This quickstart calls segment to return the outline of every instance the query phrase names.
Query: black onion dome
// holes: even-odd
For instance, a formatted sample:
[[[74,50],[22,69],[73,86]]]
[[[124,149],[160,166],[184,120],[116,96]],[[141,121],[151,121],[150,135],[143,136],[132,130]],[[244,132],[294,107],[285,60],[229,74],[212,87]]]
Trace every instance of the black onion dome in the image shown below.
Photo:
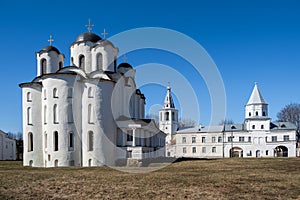
[[[128,68],[133,69],[133,68],[130,64],[126,63],[122,63],[118,65],[118,68]]]
[[[94,42],[94,43],[100,40],[102,40],[101,37],[91,32],[86,32],[81,34],[77,37],[76,42],[85,42],[87,41]]]
[[[40,49],[39,53],[50,52],[50,51],[54,51],[58,54],[60,54],[60,52],[56,47],[52,46],[46,46],[41,50]]]

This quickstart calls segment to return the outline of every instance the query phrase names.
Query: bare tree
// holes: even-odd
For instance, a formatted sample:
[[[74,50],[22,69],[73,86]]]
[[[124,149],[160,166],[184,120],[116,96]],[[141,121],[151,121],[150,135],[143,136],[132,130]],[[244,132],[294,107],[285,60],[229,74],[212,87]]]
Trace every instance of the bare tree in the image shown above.
[[[300,126],[300,104],[296,103],[291,103],[287,105],[286,105],[281,111],[277,113],[277,121],[282,122],[290,122],[296,125],[297,129],[297,136],[299,140]]]
[[[223,119],[225,120],[221,120],[219,124],[219,125],[223,125],[226,124],[224,125],[229,124],[234,124],[234,121],[230,119]]]
[[[181,118],[179,121],[178,126],[178,128],[181,128],[194,127],[196,123],[194,120],[185,118]]]

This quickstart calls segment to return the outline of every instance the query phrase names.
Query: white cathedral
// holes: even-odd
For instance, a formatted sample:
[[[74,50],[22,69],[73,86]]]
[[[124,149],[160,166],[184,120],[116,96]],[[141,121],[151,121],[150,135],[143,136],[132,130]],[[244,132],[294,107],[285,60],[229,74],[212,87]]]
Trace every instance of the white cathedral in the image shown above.
[[[125,161],[162,157],[165,153],[165,133],[159,130],[153,120],[144,118],[145,97],[135,85],[135,71],[130,64],[124,62],[117,66],[118,49],[108,40],[99,36],[89,31],[81,34],[77,38],[70,46],[70,66],[64,66],[64,56],[56,47],[52,46],[52,41],[50,37],[50,45],[36,53],[37,65],[37,76],[30,82],[20,84],[22,91],[23,121],[24,155],[24,166],[44,167],[65,166],[100,166],[105,165],[114,166],[121,160]]]

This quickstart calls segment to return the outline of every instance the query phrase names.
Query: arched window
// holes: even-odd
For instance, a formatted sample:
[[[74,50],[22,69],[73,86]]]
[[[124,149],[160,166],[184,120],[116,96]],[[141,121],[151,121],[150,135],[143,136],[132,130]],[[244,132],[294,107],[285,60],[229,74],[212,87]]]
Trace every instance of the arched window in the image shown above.
[[[44,59],[41,59],[41,64],[40,62],[41,70],[41,74],[45,74],[46,72],[47,67],[47,63],[46,59],[42,58]]]
[[[176,113],[172,112],[172,121],[175,121],[175,114]]]
[[[28,134],[28,152],[34,151],[33,150],[33,135],[30,131]]]
[[[53,143],[54,151],[58,151],[58,133],[56,130],[53,134],[53,138],[54,144]]]
[[[264,129],[264,125],[261,125],[261,129]]]
[[[89,87],[88,90],[88,98],[93,98],[93,91],[92,87]]]
[[[53,91],[53,98],[58,98],[58,93],[57,88],[54,88]]]
[[[89,159],[88,162],[88,166],[91,167],[92,165],[92,159]]]
[[[31,97],[31,93],[29,92],[27,92],[27,102],[31,102],[32,101]]]
[[[258,116],[258,112],[256,111],[255,115],[256,113],[256,116]]]
[[[32,110],[31,107],[28,107],[27,110],[27,123],[28,125],[32,125],[32,112],[31,114]]]
[[[165,115],[165,120],[168,121],[169,121],[169,112],[166,112]]]
[[[255,129],[255,125],[252,125],[252,129]]]
[[[45,88],[44,90],[44,100],[46,100],[47,99],[46,90]]]
[[[266,112],[264,110],[263,112],[263,116],[266,116]]]
[[[53,123],[56,124],[58,123],[58,113],[57,104],[54,104],[53,109]]]
[[[73,123],[73,113],[72,104],[71,103],[69,104],[68,105],[67,109],[68,123]]]
[[[54,162],[54,166],[57,167],[58,167],[58,160],[55,160]]]
[[[45,104],[44,109],[44,124],[47,124],[47,106]]]
[[[73,132],[70,132],[69,135],[69,150],[74,150],[74,136]]]
[[[94,136],[92,131],[89,131],[88,134],[88,151],[93,151]]]
[[[102,70],[103,68],[103,57],[101,53],[98,53],[96,57],[97,62],[96,66],[97,64],[97,69],[95,70]]]
[[[47,133],[45,131],[44,136],[44,146],[46,150],[47,148]]]
[[[251,112],[249,112],[249,118],[251,116]]]
[[[80,55],[79,58],[79,68],[83,69],[84,71],[85,65],[85,59],[84,55]]]
[[[88,123],[91,123],[89,124],[93,123],[93,111],[92,106],[90,103],[88,106]]]

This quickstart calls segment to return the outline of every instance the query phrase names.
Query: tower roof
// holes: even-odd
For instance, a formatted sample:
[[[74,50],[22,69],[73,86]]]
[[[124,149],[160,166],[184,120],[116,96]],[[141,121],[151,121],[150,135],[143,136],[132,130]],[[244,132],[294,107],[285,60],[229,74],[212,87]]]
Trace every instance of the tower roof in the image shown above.
[[[253,89],[252,93],[247,104],[247,105],[254,104],[266,104],[266,103],[261,94],[258,88],[258,86],[256,82],[255,85]]]
[[[53,46],[45,46],[43,49],[38,52],[38,53],[42,53],[47,52],[54,51],[58,54],[60,54],[59,50],[55,47]]]
[[[172,98],[171,92],[171,88],[169,84],[167,87],[167,92],[164,102],[164,108],[175,108],[173,99]]]

